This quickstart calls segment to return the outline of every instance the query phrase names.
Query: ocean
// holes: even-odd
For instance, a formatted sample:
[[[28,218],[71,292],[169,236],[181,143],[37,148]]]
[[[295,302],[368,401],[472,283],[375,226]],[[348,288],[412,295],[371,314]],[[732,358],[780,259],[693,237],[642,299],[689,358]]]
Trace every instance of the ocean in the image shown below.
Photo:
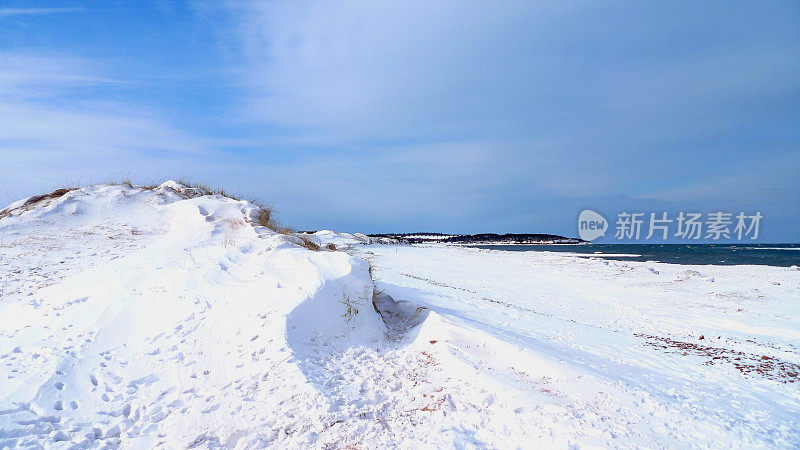
[[[504,251],[536,251],[565,252],[608,259],[634,261],[653,261],[665,263],[700,265],[763,265],[788,267],[793,266],[800,266],[800,244],[591,244],[587,245],[476,245],[471,247]]]

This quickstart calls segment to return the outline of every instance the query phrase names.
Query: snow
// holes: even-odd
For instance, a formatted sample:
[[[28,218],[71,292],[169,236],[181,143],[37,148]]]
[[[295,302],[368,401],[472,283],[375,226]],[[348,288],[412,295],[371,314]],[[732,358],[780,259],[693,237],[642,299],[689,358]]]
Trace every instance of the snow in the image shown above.
[[[371,238],[363,234],[359,233],[354,234],[331,231],[332,230],[322,230],[312,233],[307,234],[305,235],[318,245],[322,247],[332,245],[337,248],[349,247],[354,245],[369,244],[373,242]]]
[[[397,244],[399,240],[390,238],[382,237],[374,238],[361,233],[353,233],[337,232],[329,230],[322,230],[311,233],[307,232],[303,233],[304,237],[309,239],[316,244],[326,249],[338,249],[343,250],[357,245],[380,244]]]
[[[59,442],[90,446],[121,445],[137,447],[167,446],[234,445],[253,440],[297,446],[325,440],[312,438],[336,412],[323,394],[307,381],[299,358],[320,348],[334,352],[355,345],[371,345],[384,338],[384,325],[372,306],[372,286],[367,263],[341,252],[312,252],[292,243],[290,238],[250,222],[255,206],[219,196],[190,197],[181,186],[169,182],[154,190],[102,185],[74,191],[29,211],[5,217],[0,223],[0,381],[0,446],[52,445]],[[335,432],[328,439],[341,439]]]
[[[800,396],[796,374],[800,336],[800,271],[795,268],[690,266],[603,260],[543,252],[506,252],[447,246],[374,245],[365,235],[322,231],[306,236],[344,251],[311,251],[297,244],[297,239],[257,225],[257,206],[168,182],[154,189],[101,185],[31,202],[19,201],[0,212],[0,326],[0,447],[251,448],[395,447],[657,447],[674,446],[795,447],[800,440]]]
[[[412,234],[410,235],[403,235],[404,239],[405,238],[436,241],[451,238],[459,235],[442,235],[438,234],[434,235],[424,234]]]
[[[553,436],[546,445],[574,444],[607,446],[796,447],[800,440],[800,303],[800,269],[762,266],[696,266],[589,259],[553,252],[512,252],[448,246],[370,246],[358,251],[372,262],[377,289],[399,301],[409,301],[409,308],[424,307],[429,316],[421,326],[422,341],[436,341],[437,357],[452,372],[475,376],[475,384],[488,386],[491,379],[501,385],[494,394],[503,409],[523,416],[530,436]]]

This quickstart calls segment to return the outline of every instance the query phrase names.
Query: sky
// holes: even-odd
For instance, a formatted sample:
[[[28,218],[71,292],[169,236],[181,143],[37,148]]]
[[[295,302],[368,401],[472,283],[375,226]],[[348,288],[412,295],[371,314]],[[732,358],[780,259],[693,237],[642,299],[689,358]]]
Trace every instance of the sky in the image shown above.
[[[280,220],[298,229],[331,229],[354,232],[547,233],[577,236],[577,217],[584,208],[599,212],[613,224],[619,213],[740,212],[763,215],[757,242],[800,242],[800,5],[795,2],[419,1],[352,1],[0,2],[0,204],[67,185],[92,184],[128,178],[141,184],[183,178],[216,186],[273,205]]]

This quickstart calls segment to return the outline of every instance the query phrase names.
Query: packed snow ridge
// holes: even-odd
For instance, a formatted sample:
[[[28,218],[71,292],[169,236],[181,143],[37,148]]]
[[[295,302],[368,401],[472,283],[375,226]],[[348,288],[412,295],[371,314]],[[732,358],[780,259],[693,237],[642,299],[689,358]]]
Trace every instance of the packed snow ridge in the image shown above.
[[[800,271],[787,268],[690,270],[666,265],[604,261],[543,253],[528,255],[441,246],[374,245],[367,236],[323,231],[308,235],[283,234],[262,223],[257,205],[168,181],[154,188],[110,184],[57,192],[18,201],[0,212],[0,447],[243,448],[408,447],[619,446],[794,446],[800,442],[797,335]],[[323,250],[309,251],[306,239],[312,239]]]

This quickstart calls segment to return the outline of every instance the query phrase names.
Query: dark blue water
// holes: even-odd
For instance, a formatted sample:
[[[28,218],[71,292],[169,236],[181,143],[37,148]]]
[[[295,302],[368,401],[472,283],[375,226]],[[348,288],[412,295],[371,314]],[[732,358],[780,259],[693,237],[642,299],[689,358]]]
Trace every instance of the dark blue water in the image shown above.
[[[800,266],[800,244],[643,244],[591,244],[587,245],[477,245],[473,247],[485,249],[512,251],[544,251],[604,255],[614,255],[621,254],[638,256],[605,256],[604,259],[636,261],[656,261],[665,263],[707,265],[743,265]]]

